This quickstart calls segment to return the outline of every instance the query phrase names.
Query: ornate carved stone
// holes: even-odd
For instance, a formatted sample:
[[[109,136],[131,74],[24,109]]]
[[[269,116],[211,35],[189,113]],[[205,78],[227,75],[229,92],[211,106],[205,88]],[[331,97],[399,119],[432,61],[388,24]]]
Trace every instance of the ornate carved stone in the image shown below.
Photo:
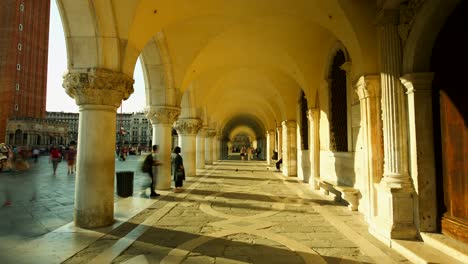
[[[208,128],[205,126],[203,126],[199,129],[198,134],[198,135],[202,137],[206,137]]]
[[[367,76],[364,76],[360,77],[356,84],[356,88],[355,90],[359,97],[359,100],[362,100],[366,98],[372,97],[380,97],[380,77],[376,75],[371,75]]]
[[[216,130],[212,129],[208,129],[206,133],[207,137],[215,137],[217,134]]]
[[[411,0],[409,1],[404,2],[400,6],[398,31],[401,39],[403,43],[405,43],[407,38],[408,38],[411,27],[412,28],[414,20],[415,15],[419,10],[419,9],[425,1],[426,0]]]
[[[178,134],[187,135],[196,135],[202,126],[202,123],[200,119],[180,119],[175,122],[174,127],[176,130]]]
[[[172,125],[177,119],[180,114],[180,108],[178,107],[166,106],[161,106],[159,107],[147,107],[144,112],[147,117],[151,122],[153,124],[168,124]]]
[[[122,100],[127,100],[134,90],[133,87],[134,80],[126,74],[106,69],[89,69],[85,72],[68,72],[63,77],[63,86],[67,94],[76,100],[77,105],[89,104],[98,105],[108,105],[118,108]]]

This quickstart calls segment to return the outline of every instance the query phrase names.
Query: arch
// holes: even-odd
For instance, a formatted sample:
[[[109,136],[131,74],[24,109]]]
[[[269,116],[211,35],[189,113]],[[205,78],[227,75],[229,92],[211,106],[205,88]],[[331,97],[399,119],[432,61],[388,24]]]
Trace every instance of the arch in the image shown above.
[[[340,152],[348,152],[348,119],[347,115],[348,109],[347,96],[347,78],[346,71],[341,68],[346,62],[346,54],[342,49],[338,49],[333,57],[333,60],[330,66],[329,80],[330,96],[329,98],[330,102],[330,145],[332,150]]]
[[[424,72],[430,72],[430,60],[433,47],[437,37],[445,22],[461,0],[446,0],[442,1],[434,0],[429,0],[424,3],[419,12],[415,15],[413,25],[403,50],[403,73]]]

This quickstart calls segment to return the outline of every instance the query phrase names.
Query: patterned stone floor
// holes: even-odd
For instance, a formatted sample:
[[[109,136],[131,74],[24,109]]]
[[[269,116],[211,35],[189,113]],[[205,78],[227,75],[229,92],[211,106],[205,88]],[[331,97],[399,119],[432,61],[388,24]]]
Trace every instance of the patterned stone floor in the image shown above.
[[[309,190],[307,185],[298,181],[294,178],[287,178],[267,167],[263,161],[223,161],[199,171],[197,177],[187,178],[184,193],[161,192],[162,196],[140,213],[110,232],[104,235],[68,259],[63,263],[166,263],[171,264],[220,263],[283,263],[287,264],[304,263],[410,263],[406,259],[371,236],[367,231],[367,227],[359,213],[349,211],[345,206],[326,199]]]

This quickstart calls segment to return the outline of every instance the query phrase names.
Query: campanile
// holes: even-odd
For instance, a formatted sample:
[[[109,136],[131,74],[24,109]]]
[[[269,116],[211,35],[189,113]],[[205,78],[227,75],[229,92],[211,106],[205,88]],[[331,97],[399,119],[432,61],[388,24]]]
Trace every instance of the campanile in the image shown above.
[[[45,118],[46,110],[46,98],[48,51],[50,4],[50,0],[1,0],[0,5],[0,142],[4,142],[6,126],[8,119],[13,117],[24,118]]]

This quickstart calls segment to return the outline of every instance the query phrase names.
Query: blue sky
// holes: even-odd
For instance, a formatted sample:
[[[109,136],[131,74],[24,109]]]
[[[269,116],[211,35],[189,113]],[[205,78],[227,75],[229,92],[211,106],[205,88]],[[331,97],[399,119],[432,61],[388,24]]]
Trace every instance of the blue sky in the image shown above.
[[[51,1],[51,10],[49,36],[48,70],[47,83],[47,94],[46,111],[79,112],[79,109],[74,100],[66,94],[64,88],[62,88],[62,76],[67,70],[67,57],[65,39],[60,16],[55,1]],[[131,112],[142,111],[145,105],[144,81],[139,60],[137,62],[134,74],[135,83],[134,88],[135,91],[128,100],[123,102],[123,112]],[[122,111],[119,107],[118,112]]]

